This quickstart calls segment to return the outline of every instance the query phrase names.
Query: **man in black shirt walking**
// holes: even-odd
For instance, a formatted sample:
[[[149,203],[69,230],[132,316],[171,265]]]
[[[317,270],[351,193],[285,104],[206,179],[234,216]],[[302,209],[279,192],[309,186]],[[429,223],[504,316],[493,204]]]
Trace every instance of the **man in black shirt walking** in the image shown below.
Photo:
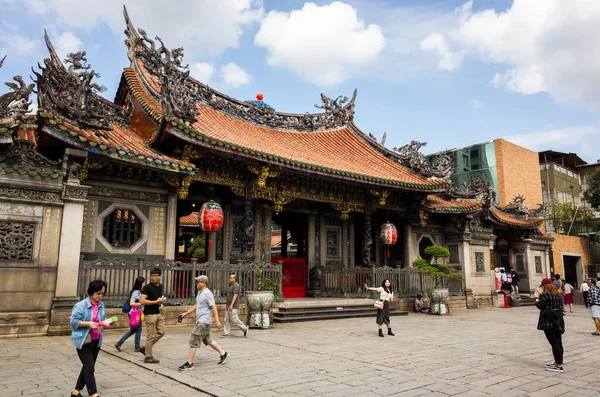
[[[245,326],[237,315],[240,299],[241,286],[237,282],[237,278],[235,274],[231,274],[229,277],[229,282],[230,286],[227,293],[227,302],[226,300],[227,309],[225,315],[224,334],[220,337],[228,337],[230,333],[232,323],[242,329],[244,337],[248,335],[248,326]]]
[[[141,302],[144,307],[144,312],[146,332],[146,342],[145,347],[139,350],[145,355],[144,363],[158,364],[160,360],[153,358],[153,346],[162,338],[165,333],[165,323],[163,315],[165,298],[163,294],[163,286],[160,282],[162,272],[160,268],[154,268],[151,272],[151,282],[146,285],[141,292]]]

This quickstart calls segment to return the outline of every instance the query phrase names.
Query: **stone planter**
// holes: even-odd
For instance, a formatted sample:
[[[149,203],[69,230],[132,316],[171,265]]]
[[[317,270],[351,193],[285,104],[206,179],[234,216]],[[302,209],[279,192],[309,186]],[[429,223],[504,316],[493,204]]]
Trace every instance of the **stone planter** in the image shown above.
[[[444,315],[449,313],[448,298],[449,294],[449,290],[445,288],[438,288],[429,291],[428,294],[430,298],[430,314]]]
[[[251,328],[258,328],[265,329],[271,327],[272,309],[275,298],[273,291],[247,291],[243,294],[246,296],[246,302],[248,310],[248,326]]]

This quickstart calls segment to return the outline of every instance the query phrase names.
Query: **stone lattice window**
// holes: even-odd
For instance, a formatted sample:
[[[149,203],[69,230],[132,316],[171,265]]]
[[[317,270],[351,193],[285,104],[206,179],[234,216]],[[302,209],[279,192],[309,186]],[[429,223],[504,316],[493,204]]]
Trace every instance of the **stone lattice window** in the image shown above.
[[[0,221],[0,261],[32,261],[33,257],[33,252],[35,229],[35,224],[31,223],[4,221]]]
[[[142,222],[135,213],[135,212],[129,209],[116,209],[103,220],[103,236],[113,247],[120,248],[130,248],[141,238]]]
[[[543,273],[542,264],[542,257],[540,256],[535,256],[535,269],[536,273]]]
[[[449,245],[449,249],[450,253],[449,261],[454,264],[459,263],[459,253],[458,246],[456,245]]]
[[[485,272],[484,255],[484,253],[482,252],[475,252],[475,268],[476,272]]]

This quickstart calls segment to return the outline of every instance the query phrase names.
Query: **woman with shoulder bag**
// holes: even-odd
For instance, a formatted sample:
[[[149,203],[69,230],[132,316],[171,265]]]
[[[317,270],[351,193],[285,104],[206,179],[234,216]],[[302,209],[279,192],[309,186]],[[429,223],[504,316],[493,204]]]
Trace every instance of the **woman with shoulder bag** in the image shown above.
[[[377,311],[377,316],[376,323],[378,324],[379,336],[384,337],[382,329],[382,325],[386,324],[389,336],[395,336],[391,328],[389,310],[389,301],[395,301],[391,287],[391,284],[389,280],[385,280],[380,287],[368,287],[367,284],[363,284],[365,289],[371,291],[376,291],[380,293],[379,300],[383,302],[383,305],[376,303]]]
[[[562,335],[565,331],[565,327],[562,306],[562,300],[558,290],[550,278],[544,278],[541,284],[542,292],[540,296],[536,290],[535,297],[535,304],[540,311],[537,329],[543,330],[548,341],[552,347],[554,362],[550,363],[546,365],[546,370],[563,373],[563,355],[564,351],[562,343]]]
[[[140,301],[142,288],[145,284],[145,277],[139,276],[135,281],[131,291],[130,292],[130,303],[131,309],[128,314],[130,321],[130,328],[119,340],[114,346],[120,353],[122,344],[131,336],[135,334],[134,345],[135,352],[142,352],[144,355],[143,349],[140,345],[142,332],[141,311],[141,305]],[[133,320],[141,320],[136,322],[138,326],[132,326],[132,315],[139,317]]]
[[[73,329],[71,339],[72,343],[77,350],[77,353],[82,364],[82,368],[76,383],[75,389],[71,392],[71,397],[75,397],[80,396],[83,389],[86,385],[90,397],[98,397],[97,388],[95,378],[95,363],[102,344],[102,333],[104,328],[110,325],[105,322],[106,318],[104,305],[101,301],[107,289],[107,284],[101,280],[93,280],[89,285],[87,292],[89,297],[77,303],[73,308],[70,320],[70,324]]]

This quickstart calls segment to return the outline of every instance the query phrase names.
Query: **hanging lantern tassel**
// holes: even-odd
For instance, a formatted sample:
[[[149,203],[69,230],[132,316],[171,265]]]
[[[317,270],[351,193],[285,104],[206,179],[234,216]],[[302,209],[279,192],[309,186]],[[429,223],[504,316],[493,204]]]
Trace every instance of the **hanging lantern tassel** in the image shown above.
[[[388,245],[387,250],[387,257],[389,260],[390,256],[390,249]]]
[[[209,232],[208,236],[209,240],[208,241],[208,248],[211,249],[212,249],[212,240]]]

